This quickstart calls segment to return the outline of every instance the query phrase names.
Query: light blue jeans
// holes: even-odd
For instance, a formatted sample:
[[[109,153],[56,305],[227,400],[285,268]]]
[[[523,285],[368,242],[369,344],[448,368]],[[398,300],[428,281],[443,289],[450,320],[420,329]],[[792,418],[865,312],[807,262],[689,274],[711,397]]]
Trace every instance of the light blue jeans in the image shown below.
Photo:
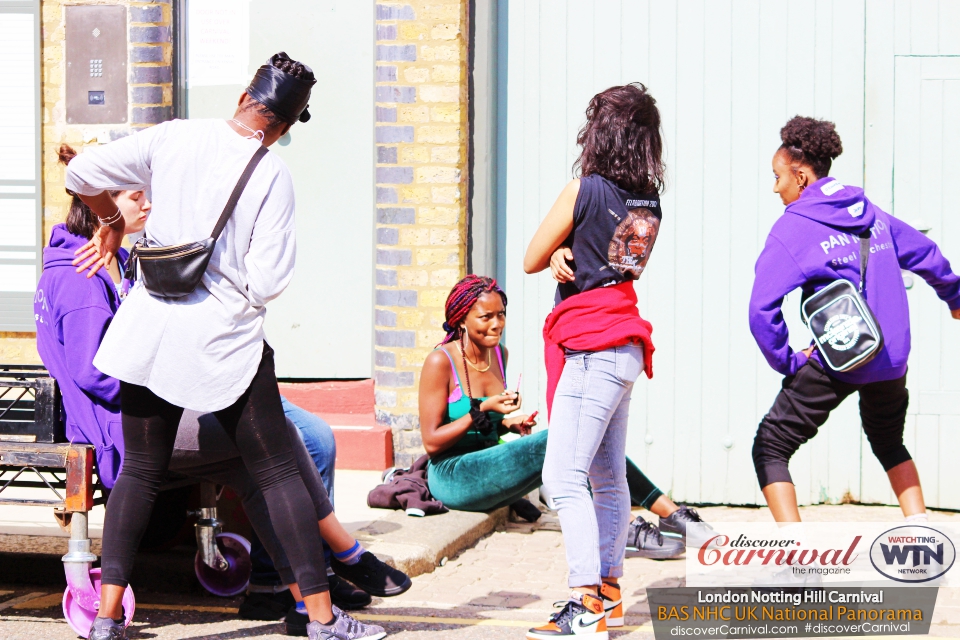
[[[626,476],[625,448],[629,407],[633,386],[643,369],[643,346],[632,344],[597,352],[568,352],[553,403],[543,475],[543,482],[557,506],[566,549],[570,588],[599,585],[602,577],[621,577],[631,505]]]

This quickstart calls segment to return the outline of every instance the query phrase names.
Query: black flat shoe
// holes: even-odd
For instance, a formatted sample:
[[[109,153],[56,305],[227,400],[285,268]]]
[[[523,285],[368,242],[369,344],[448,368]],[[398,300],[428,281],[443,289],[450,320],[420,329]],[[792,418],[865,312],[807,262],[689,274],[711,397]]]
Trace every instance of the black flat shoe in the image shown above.
[[[331,600],[333,604],[343,610],[359,610],[371,604],[372,600],[371,595],[336,575],[328,576]]]
[[[338,576],[352,583],[370,595],[381,597],[390,597],[402,594],[412,586],[412,581],[405,573],[388,565],[380,560],[371,552],[365,551],[356,564],[350,565],[345,564],[334,558],[330,566]]]
[[[526,521],[532,523],[537,521],[543,515],[539,508],[524,497],[511,504],[510,507],[516,515]]]
[[[289,590],[275,593],[267,593],[257,592],[246,594],[237,614],[241,618],[249,620],[275,621],[281,619],[290,608],[296,604],[295,600]]]

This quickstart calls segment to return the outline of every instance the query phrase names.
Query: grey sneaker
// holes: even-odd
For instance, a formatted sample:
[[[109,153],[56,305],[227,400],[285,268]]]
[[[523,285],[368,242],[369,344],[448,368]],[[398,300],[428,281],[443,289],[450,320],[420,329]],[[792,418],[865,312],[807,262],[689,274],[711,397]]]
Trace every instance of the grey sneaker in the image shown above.
[[[683,543],[679,538],[663,536],[658,527],[638,516],[629,525],[626,549],[631,552],[630,557],[642,557],[652,559],[667,559],[676,557],[684,553],[685,549]]]
[[[662,532],[669,535],[676,535],[683,539],[686,546],[699,548],[718,533],[703,520],[696,510],[685,505],[680,505],[677,511],[666,517],[659,520],[659,527]],[[696,525],[691,527],[691,523]]]
[[[309,640],[379,640],[387,636],[384,629],[379,626],[365,624],[351,617],[337,607],[333,606],[335,618],[334,624],[328,627],[317,621],[310,622],[307,626],[307,633]]]
[[[89,640],[126,640],[127,636],[125,632],[125,627],[123,623],[119,623],[109,618],[103,618],[97,617],[94,621],[88,636]]]

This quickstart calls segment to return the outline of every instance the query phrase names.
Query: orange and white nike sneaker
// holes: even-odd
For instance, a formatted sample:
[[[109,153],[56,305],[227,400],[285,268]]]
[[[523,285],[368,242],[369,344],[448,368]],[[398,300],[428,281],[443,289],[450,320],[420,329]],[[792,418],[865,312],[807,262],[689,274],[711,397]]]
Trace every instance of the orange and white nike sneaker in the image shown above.
[[[603,582],[600,588],[600,596],[604,606],[607,628],[613,628],[622,627],[624,624],[624,617],[622,600],[620,587],[616,584]]]
[[[575,640],[609,640],[603,601],[599,597],[588,594],[573,593],[569,601],[554,603],[558,607],[562,607],[560,611],[552,616],[550,621],[545,625],[529,630],[526,636],[527,640],[554,640],[560,638],[571,638]]]

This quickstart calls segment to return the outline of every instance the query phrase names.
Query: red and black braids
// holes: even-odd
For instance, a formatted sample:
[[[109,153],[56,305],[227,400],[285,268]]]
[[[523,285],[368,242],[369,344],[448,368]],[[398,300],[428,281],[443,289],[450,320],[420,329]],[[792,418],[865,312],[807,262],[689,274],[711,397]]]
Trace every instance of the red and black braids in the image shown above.
[[[497,284],[495,279],[471,274],[459,281],[452,289],[446,301],[445,310],[445,321],[442,326],[447,335],[440,344],[445,344],[460,338],[462,322],[476,302],[483,294],[496,292],[501,298],[505,308],[507,304],[507,297],[505,293]]]

